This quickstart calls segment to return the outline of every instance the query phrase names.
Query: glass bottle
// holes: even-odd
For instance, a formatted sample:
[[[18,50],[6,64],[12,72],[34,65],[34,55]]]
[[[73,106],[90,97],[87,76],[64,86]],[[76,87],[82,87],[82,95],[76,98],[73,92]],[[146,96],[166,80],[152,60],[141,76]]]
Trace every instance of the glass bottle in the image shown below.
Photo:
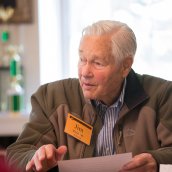
[[[7,92],[8,98],[8,108],[9,112],[13,113],[14,114],[20,114],[22,112],[23,108],[23,97],[24,91],[23,89],[17,80],[16,81],[12,81],[10,87]]]
[[[10,87],[7,92],[8,98],[8,108],[9,112],[16,115],[21,113],[23,109],[24,99],[24,90],[21,85],[22,76],[21,71],[21,61],[20,56],[16,47],[11,47],[9,48],[10,60],[10,65],[9,63],[10,71],[10,76],[11,82]]]
[[[16,78],[18,80],[22,79],[21,78],[21,61],[20,57],[17,53],[13,53],[12,57],[10,59],[10,77],[12,78]]]

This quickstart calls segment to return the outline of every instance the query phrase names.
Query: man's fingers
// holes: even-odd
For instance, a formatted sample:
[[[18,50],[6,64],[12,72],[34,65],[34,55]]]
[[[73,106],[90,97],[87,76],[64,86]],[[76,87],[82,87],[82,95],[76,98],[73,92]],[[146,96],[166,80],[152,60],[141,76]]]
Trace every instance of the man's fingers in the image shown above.
[[[45,157],[46,159],[45,151],[44,147],[39,148],[37,151],[36,151],[34,156],[32,157],[31,162],[30,160],[26,166],[26,171],[28,172],[33,171],[33,169],[38,171],[43,169],[46,164]]]
[[[130,170],[139,168],[142,169],[140,168],[147,169],[147,167],[150,171],[150,169],[152,170],[157,169],[157,165],[155,160],[152,156],[151,154],[147,153],[144,153],[140,154],[136,156],[128,163],[124,165],[122,169],[125,170]]]
[[[30,168],[31,170],[31,165],[30,161],[29,161],[26,166],[26,171],[29,172]]]
[[[26,170],[27,172],[31,172],[34,164],[33,164],[32,160],[28,162],[26,166]]]
[[[37,171],[39,171],[43,169],[44,168],[43,165],[44,160],[41,160],[41,162],[38,154],[36,154],[36,156],[34,158],[35,167]]]
[[[67,147],[65,146],[60,146],[60,147],[56,149],[54,146],[50,145],[45,145],[47,146],[40,147],[35,153],[35,154],[32,159],[30,160],[26,166],[26,171],[29,172],[33,171],[34,170],[38,171],[45,170],[49,169],[57,165],[59,160],[62,160],[64,156],[67,151]]]
[[[36,169],[39,170],[37,169],[41,170],[47,166],[47,164],[46,160],[47,162],[46,157],[46,151],[45,147],[40,147],[37,153],[37,156],[35,160]]]
[[[134,168],[140,167],[146,164],[147,162],[147,161],[144,157],[143,155],[137,155],[139,156],[135,156],[131,161],[124,165],[124,169],[127,170],[133,169]]]
[[[56,153],[57,157],[56,155],[56,161],[62,160],[67,151],[67,147],[65,146],[60,146],[57,150],[56,148]]]

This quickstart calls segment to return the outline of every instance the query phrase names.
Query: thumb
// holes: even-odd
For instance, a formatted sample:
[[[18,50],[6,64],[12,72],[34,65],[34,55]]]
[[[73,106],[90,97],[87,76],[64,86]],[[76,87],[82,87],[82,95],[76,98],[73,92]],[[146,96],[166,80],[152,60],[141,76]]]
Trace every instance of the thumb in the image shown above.
[[[63,146],[58,147],[56,150],[56,159],[57,161],[62,160],[67,151],[67,147],[63,145]]]

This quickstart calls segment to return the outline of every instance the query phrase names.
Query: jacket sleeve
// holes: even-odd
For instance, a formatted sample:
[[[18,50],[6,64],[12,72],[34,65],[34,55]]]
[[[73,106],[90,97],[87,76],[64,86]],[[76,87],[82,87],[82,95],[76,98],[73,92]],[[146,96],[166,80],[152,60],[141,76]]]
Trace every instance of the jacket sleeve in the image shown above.
[[[36,150],[41,146],[47,144],[52,144],[56,146],[57,146],[57,142],[53,127],[50,121],[49,120],[48,115],[46,110],[47,106],[46,97],[46,86],[42,86],[33,96],[32,94],[31,100],[32,108],[29,121],[24,127],[22,132],[19,136],[16,142],[11,145],[7,148],[7,155],[6,157],[9,164],[9,165],[13,165],[17,166],[20,170],[25,171],[25,167],[28,162],[33,156]]]
[[[150,152],[159,164],[172,164],[172,82],[167,82],[163,87],[159,93],[159,96],[160,98],[158,102],[157,101],[158,105],[157,114],[158,118],[157,131],[157,136],[161,146],[159,149],[150,151]]]

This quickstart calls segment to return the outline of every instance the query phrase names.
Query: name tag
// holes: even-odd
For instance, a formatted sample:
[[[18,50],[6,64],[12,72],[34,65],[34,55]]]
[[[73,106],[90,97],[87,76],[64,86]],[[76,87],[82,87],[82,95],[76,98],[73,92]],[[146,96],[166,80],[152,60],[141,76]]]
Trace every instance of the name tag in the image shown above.
[[[83,142],[88,145],[90,145],[90,143],[93,127],[90,125],[86,123],[80,119],[76,117],[69,113],[68,114],[67,119],[64,132]]]

